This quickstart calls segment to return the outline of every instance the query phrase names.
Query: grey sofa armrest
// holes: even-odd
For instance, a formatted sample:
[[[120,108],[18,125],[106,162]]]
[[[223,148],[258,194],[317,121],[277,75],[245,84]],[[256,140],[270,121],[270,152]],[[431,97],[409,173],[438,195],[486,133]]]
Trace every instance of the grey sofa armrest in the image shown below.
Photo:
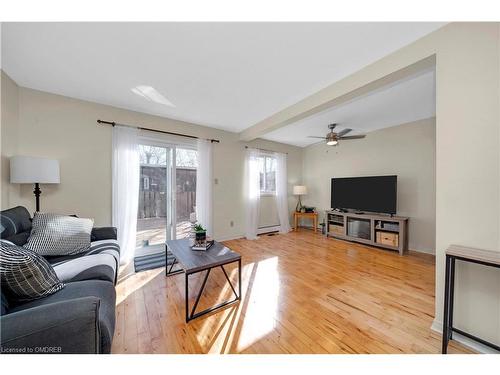
[[[113,227],[95,227],[92,229],[91,236],[91,241],[106,240],[113,239],[111,240],[116,240],[117,238],[117,228]]]
[[[84,297],[35,307],[1,316],[1,353],[54,353],[59,354],[64,353],[99,353],[100,348],[99,315],[100,300],[95,297]]]

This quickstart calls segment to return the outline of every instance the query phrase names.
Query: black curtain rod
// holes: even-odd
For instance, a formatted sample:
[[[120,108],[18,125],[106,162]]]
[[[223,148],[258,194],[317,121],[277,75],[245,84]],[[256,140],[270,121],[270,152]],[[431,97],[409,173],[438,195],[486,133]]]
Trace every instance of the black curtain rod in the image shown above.
[[[288,152],[281,152],[269,150],[255,147],[247,146],[245,146],[245,149],[252,148],[252,149],[256,149],[261,151],[273,153],[277,153],[288,154]]]
[[[164,131],[137,126],[133,126],[124,124],[120,124],[115,122],[106,121],[98,119],[97,122],[99,124],[111,125],[112,126],[118,125],[130,127],[134,127],[138,129],[143,130],[166,134],[185,137],[193,139],[200,139],[200,137],[185,134],[172,132]],[[220,143],[220,141],[216,139],[207,139],[213,143]]]

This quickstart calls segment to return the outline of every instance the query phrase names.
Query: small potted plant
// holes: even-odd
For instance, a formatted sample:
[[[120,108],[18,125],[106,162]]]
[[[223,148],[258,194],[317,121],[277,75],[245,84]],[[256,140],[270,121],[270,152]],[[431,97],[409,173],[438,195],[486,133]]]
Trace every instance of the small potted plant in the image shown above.
[[[206,240],[206,230],[201,224],[197,224],[194,228],[196,239],[197,242],[202,242]]]

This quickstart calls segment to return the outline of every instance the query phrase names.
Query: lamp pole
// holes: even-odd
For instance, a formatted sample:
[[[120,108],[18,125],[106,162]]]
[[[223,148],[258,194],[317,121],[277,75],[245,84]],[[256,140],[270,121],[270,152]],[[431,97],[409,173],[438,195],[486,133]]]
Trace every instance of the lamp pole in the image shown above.
[[[41,190],[39,186],[39,183],[35,183],[35,187],[33,191],[34,194],[36,198],[36,212],[39,212],[40,210],[40,200]]]

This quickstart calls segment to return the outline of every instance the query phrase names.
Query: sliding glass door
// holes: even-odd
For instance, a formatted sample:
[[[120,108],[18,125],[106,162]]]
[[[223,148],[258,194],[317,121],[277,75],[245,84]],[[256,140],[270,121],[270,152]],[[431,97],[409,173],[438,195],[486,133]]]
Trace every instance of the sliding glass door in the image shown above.
[[[163,251],[166,240],[187,237],[190,229],[189,216],[195,211],[196,199],[196,180],[197,154],[195,149],[159,141],[145,140],[140,144],[140,173],[139,196],[137,218],[137,229],[136,246],[140,253]]]
[[[197,161],[197,154],[196,150],[178,147],[176,150],[175,171],[176,177],[175,197],[176,201],[176,210],[175,215],[176,229],[175,234],[176,238],[183,238],[187,237],[191,228],[190,217],[191,213],[195,212],[196,202],[196,183]]]
[[[139,145],[140,157],[140,175],[138,208],[137,219],[137,237],[136,242],[137,248],[151,249],[156,248],[161,248],[167,239],[172,239],[172,225],[171,201],[172,193],[172,156],[173,152],[172,148],[150,143]]]

